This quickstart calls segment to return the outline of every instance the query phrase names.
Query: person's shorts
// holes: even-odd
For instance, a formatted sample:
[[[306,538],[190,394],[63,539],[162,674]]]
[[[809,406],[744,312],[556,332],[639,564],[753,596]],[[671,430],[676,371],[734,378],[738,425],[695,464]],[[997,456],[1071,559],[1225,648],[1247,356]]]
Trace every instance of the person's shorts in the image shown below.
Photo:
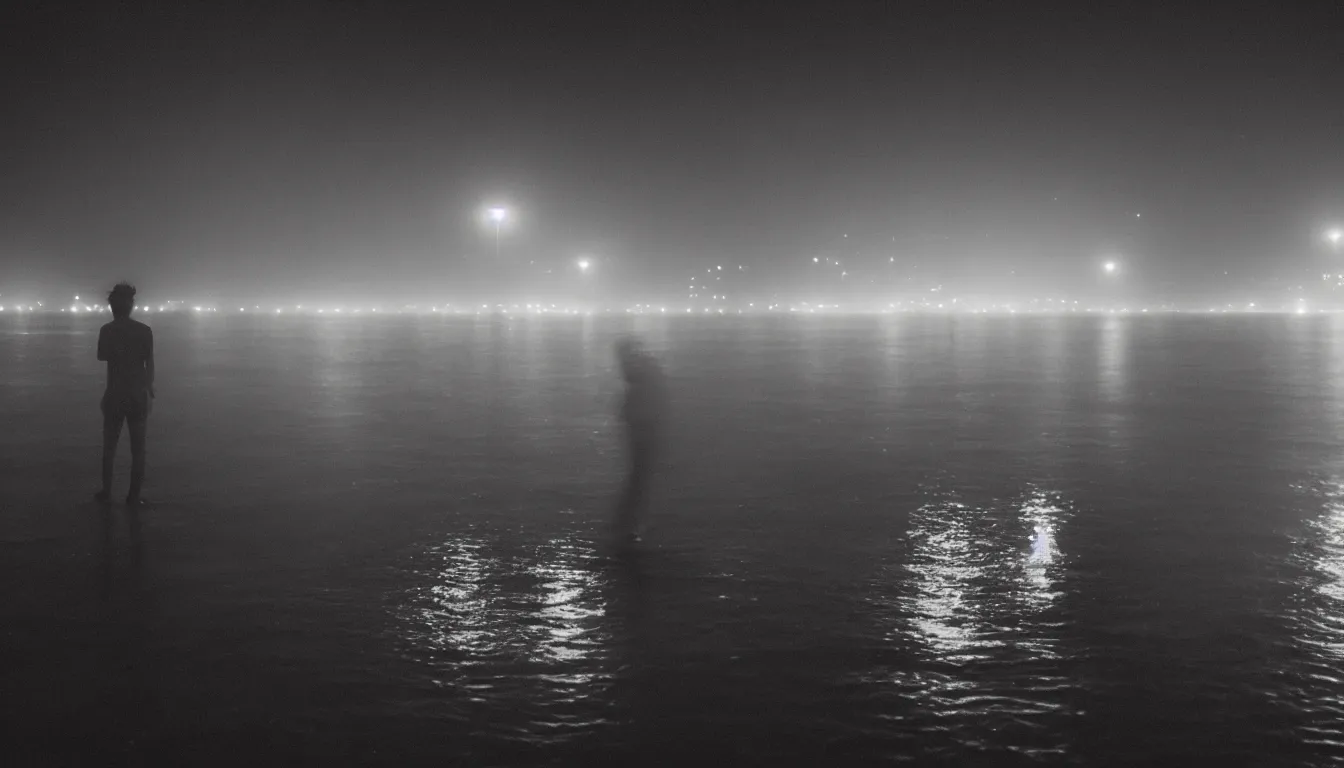
[[[138,422],[145,421],[150,413],[151,401],[147,392],[136,394],[127,394],[109,392],[105,393],[102,399],[101,408],[105,421],[120,423],[123,420],[130,422]]]

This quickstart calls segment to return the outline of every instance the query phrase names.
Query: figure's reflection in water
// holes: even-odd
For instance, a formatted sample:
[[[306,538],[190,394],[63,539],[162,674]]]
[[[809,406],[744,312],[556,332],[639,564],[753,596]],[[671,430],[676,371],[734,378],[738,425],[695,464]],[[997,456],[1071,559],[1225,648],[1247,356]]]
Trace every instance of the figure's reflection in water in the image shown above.
[[[116,510],[103,508],[98,510],[99,522],[99,542],[98,553],[100,594],[105,599],[111,598],[117,590],[117,586],[121,579],[119,563],[125,559],[125,577],[131,587],[137,586],[142,576],[144,557],[143,533],[140,509],[134,506],[124,508],[124,514],[118,514]],[[123,518],[127,539],[124,556],[117,540],[118,518]]]
[[[628,755],[640,755],[643,751],[640,745],[652,743],[645,729],[657,727],[657,695],[650,651],[647,581],[648,553],[637,549],[627,549],[608,561],[606,586],[608,611],[614,644],[614,672],[610,693],[613,721],[619,728]]]

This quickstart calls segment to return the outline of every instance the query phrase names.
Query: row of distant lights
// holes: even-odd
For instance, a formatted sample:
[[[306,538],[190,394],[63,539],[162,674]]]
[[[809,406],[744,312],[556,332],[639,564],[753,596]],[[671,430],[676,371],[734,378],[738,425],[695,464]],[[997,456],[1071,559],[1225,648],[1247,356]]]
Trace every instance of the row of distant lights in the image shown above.
[[[1059,300],[1061,307],[1057,309],[1038,307],[1039,300],[1032,300],[1027,307],[996,304],[972,309],[962,305],[954,307],[957,303],[955,299],[950,302],[934,303],[926,301],[889,303],[880,313],[922,311],[954,309],[971,314],[1019,313],[1032,314],[1086,313],[1091,314],[1108,314],[1151,313],[1151,308],[1104,308],[1069,306],[1069,301]],[[502,305],[473,307],[434,306],[428,311],[432,314],[479,315],[485,312],[566,315],[594,315],[595,311],[587,309],[560,308],[555,305],[528,304],[507,306]],[[763,311],[800,313],[835,312],[844,310],[841,304],[833,304],[801,302],[793,305],[774,303],[763,305]],[[637,304],[622,310],[603,309],[597,313],[623,312],[629,314],[666,314],[670,311],[664,306]],[[1209,307],[1203,313],[1231,313],[1264,311],[1255,302],[1244,305],[1227,304],[1220,307]],[[708,307],[700,308],[686,307],[683,314],[725,314],[729,313],[744,314],[744,309],[731,310]],[[403,310],[385,311],[381,314],[420,314],[424,311],[415,306]],[[1308,310],[1302,301],[1293,308],[1295,314],[1305,314]],[[1156,312],[1183,313],[1180,309],[1161,307]],[[193,307],[198,312],[217,312],[214,308]],[[342,308],[332,308],[330,314],[345,314]],[[362,313],[362,309],[353,309],[348,314],[357,315]],[[327,309],[316,309],[315,314],[327,314]],[[747,310],[756,310],[756,303],[749,303]],[[378,309],[370,309],[369,313],[379,313]],[[676,307],[671,313],[682,313]],[[276,314],[282,313],[283,309],[275,309]],[[246,308],[240,308],[239,312],[247,312]],[[253,313],[266,314],[254,309]]]
[[[1056,310],[997,305],[960,311],[971,314],[1059,314]],[[842,310],[841,305],[805,304],[786,307],[781,304],[769,304],[764,307],[764,311],[812,314]],[[908,303],[888,304],[879,314],[919,312],[949,309],[943,304],[931,304],[927,302]],[[496,310],[504,314],[521,313],[574,316],[595,314],[594,310],[558,309],[537,307],[523,310],[506,308]],[[1148,314],[1150,309],[1110,308],[1102,309],[1069,307],[1061,311],[1072,314],[1129,314],[1133,312]],[[1204,314],[1260,312],[1254,303],[1243,307],[1230,305],[1205,309]],[[639,305],[622,310],[627,314],[668,314],[668,308]],[[481,309],[431,309],[431,314],[478,315],[492,310],[486,307]],[[108,312],[106,308],[94,308],[85,306],[59,310],[63,312],[97,314]],[[17,305],[10,307],[0,304],[0,314],[10,309],[17,313],[34,312],[41,308],[28,305]],[[729,314],[726,308],[705,308],[699,311],[703,314]],[[193,307],[195,313],[217,313],[217,308]],[[1301,315],[1310,312],[1305,305],[1299,304],[1291,312]],[[1184,310],[1161,308],[1159,312],[1183,314]],[[695,314],[697,309],[686,307],[683,314]],[[161,308],[146,308],[151,311],[163,312],[168,310]],[[332,309],[331,314],[343,314],[343,309]],[[1331,310],[1319,309],[1314,312],[1323,315]],[[731,313],[739,315],[744,314],[744,310],[738,309]],[[381,314],[405,314],[404,310]],[[326,314],[325,309],[317,309],[315,314]],[[361,310],[355,309],[348,314],[359,315]],[[600,314],[609,314],[616,310],[602,310]],[[283,314],[283,309],[275,309],[274,314]],[[376,315],[379,310],[373,309],[369,312]],[[755,303],[748,305],[751,310],[755,309]]]
[[[952,310],[980,314],[1001,313],[1054,314],[1059,312],[1078,313],[1127,314],[1134,310],[1127,308],[1107,308],[1079,307],[1077,301],[1043,299],[1046,304],[1059,304],[1059,308],[1041,307],[1042,299],[1031,299],[1026,305],[994,304],[972,309],[955,297],[949,301],[936,303],[926,300],[889,303],[880,313],[944,310]],[[564,315],[593,315],[593,310],[558,307],[554,304],[545,304],[458,306],[448,305],[429,307],[430,314],[480,315],[484,312],[518,313]],[[831,304],[802,302],[786,307],[781,303],[766,304],[763,309],[769,312],[817,313],[843,310],[841,304]],[[1227,304],[1206,309],[1205,313],[1263,312],[1256,302],[1243,305]],[[668,307],[643,304],[637,304],[623,311],[632,314],[668,314]],[[109,312],[106,306],[73,305],[60,312],[99,314]],[[409,305],[400,310],[384,311],[381,314],[423,313],[420,305]],[[41,310],[43,304],[15,305],[11,309],[20,313]],[[706,307],[699,310],[702,314],[727,314],[728,310],[721,307]],[[269,314],[273,312],[256,306],[251,310],[239,306],[239,313]],[[1292,311],[1296,314],[1306,314],[1308,309],[1304,300],[1298,300]],[[175,308],[166,305],[144,307],[144,311],[161,313]],[[212,307],[192,306],[193,313],[217,313],[219,309]],[[330,314],[346,314],[344,308],[330,308]],[[328,313],[328,307],[309,311],[319,315]],[[360,315],[365,311],[361,308],[354,308],[347,314]],[[697,308],[685,307],[684,314],[696,314]],[[1182,312],[1168,307],[1161,307],[1158,312]],[[275,308],[273,314],[285,314],[285,308]],[[295,305],[294,312],[301,313],[304,305]],[[372,314],[380,314],[380,309],[372,308],[367,311]],[[1137,313],[1150,313],[1150,308],[1140,308]],[[748,304],[748,309],[756,311],[755,302]],[[743,314],[743,309],[736,309],[734,314]],[[0,304],[0,312],[6,311],[6,307]],[[613,310],[601,310],[605,315]]]

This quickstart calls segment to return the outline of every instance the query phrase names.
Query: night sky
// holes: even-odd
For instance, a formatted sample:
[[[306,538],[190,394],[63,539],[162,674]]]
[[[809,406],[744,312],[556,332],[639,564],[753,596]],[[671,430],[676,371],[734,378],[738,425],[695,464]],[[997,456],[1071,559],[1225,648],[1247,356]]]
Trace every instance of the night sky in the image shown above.
[[[1321,232],[1344,221],[1344,18],[1335,4],[1234,4],[956,3],[729,3],[251,3],[69,4],[6,3],[0,23],[5,64],[0,191],[0,292],[90,290],[126,277],[153,294],[387,298],[465,295],[503,279],[568,286],[579,253],[597,258],[605,291],[637,297],[684,295],[686,276],[713,264],[741,264],[783,291],[813,288],[812,256],[845,257],[857,277],[1082,291],[1094,286],[1101,259],[1120,257],[1132,290],[1170,293],[1244,289],[1264,279],[1318,279],[1333,256]],[[518,212],[498,255],[478,211],[498,199]]]

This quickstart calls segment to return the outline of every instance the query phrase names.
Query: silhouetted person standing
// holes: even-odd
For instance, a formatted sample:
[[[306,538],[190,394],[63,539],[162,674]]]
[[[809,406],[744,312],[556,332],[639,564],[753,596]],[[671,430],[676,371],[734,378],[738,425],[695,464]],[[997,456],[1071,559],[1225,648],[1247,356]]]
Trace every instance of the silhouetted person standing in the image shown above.
[[[660,459],[668,404],[665,378],[657,362],[629,338],[617,343],[616,355],[627,387],[620,414],[625,425],[629,464],[627,482],[618,506],[616,516],[617,535],[629,541],[638,541],[638,534],[648,499],[648,485]]]
[[[133,286],[124,283],[116,285],[107,299],[115,319],[101,327],[97,353],[98,360],[107,362],[106,388],[101,403],[103,418],[102,488],[94,497],[103,502],[110,502],[114,460],[123,422],[128,426],[132,456],[130,487],[126,501],[128,505],[142,504],[141,491],[145,466],[145,440],[147,420],[155,394],[154,375],[153,335],[150,327],[129,317],[134,307],[136,290]]]

